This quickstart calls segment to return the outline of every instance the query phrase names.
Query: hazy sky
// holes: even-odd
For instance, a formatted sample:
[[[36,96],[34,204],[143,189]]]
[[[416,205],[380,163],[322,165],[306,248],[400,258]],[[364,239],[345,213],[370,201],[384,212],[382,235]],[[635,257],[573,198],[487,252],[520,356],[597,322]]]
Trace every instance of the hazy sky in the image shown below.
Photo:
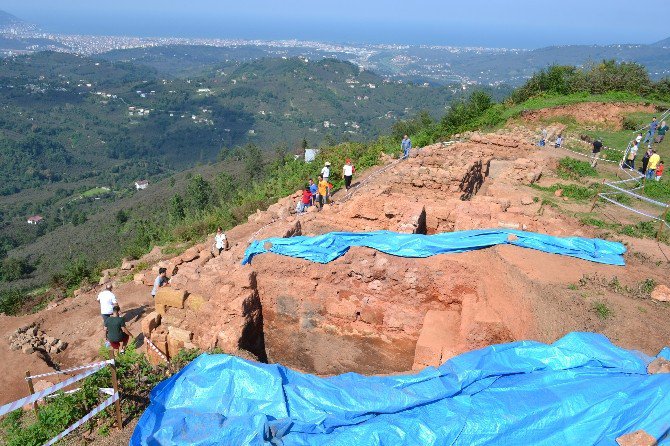
[[[512,0],[470,1],[406,0],[402,1],[362,0],[192,0],[188,1],[166,0],[0,0],[1,9],[55,32],[118,35],[200,37],[233,37],[271,39],[292,38],[342,42],[399,43],[453,45],[477,45],[533,48],[557,44],[651,43],[670,36],[670,15],[667,8],[652,2],[658,13],[649,13],[636,2],[619,0]]]

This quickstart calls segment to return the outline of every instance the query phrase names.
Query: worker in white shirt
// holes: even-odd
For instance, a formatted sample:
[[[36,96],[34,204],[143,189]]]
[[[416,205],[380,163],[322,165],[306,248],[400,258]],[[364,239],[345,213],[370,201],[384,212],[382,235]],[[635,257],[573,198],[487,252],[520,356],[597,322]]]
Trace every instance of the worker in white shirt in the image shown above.
[[[113,314],[113,310],[114,306],[118,304],[117,299],[113,292],[111,291],[113,287],[111,282],[106,285],[105,290],[104,290],[98,294],[97,299],[100,302],[101,314],[103,321],[103,325],[108,318]]]

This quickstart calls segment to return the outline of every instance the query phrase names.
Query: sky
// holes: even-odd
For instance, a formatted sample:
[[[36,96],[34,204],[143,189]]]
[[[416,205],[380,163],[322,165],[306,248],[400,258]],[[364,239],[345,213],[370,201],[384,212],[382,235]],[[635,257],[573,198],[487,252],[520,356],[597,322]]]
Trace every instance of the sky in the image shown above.
[[[647,14],[632,1],[616,0],[492,0],[486,1],[384,0],[192,0],[188,1],[166,0],[0,0],[0,9],[33,23],[48,31],[73,34],[235,38],[258,39],[295,39],[347,43],[384,43],[533,48],[554,45],[577,44],[651,43],[670,37],[670,17],[667,13]]]

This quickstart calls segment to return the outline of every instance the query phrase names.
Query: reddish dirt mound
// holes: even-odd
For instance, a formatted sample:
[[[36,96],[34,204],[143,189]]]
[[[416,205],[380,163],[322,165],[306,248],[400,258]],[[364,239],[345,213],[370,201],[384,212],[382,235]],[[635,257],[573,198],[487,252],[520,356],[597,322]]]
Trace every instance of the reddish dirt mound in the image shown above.
[[[572,117],[577,121],[583,123],[591,123],[604,124],[612,127],[616,129],[621,129],[624,116],[627,113],[640,112],[652,113],[658,110],[652,105],[621,103],[597,103],[589,102],[537,110],[531,110],[523,112],[521,116],[524,121],[534,123],[548,120],[554,118],[564,116]]]

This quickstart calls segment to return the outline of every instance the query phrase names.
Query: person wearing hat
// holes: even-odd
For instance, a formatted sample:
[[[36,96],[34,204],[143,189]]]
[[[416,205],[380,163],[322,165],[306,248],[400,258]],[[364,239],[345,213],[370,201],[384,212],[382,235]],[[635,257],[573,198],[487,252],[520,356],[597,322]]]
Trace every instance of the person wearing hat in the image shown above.
[[[327,182],[329,178],[331,162],[325,162],[325,164],[321,171],[321,175],[323,178],[323,180]]]
[[[353,174],[355,171],[355,167],[351,164],[351,160],[347,157],[345,165],[343,167],[343,174],[345,185],[345,189],[348,191],[350,188]]]

